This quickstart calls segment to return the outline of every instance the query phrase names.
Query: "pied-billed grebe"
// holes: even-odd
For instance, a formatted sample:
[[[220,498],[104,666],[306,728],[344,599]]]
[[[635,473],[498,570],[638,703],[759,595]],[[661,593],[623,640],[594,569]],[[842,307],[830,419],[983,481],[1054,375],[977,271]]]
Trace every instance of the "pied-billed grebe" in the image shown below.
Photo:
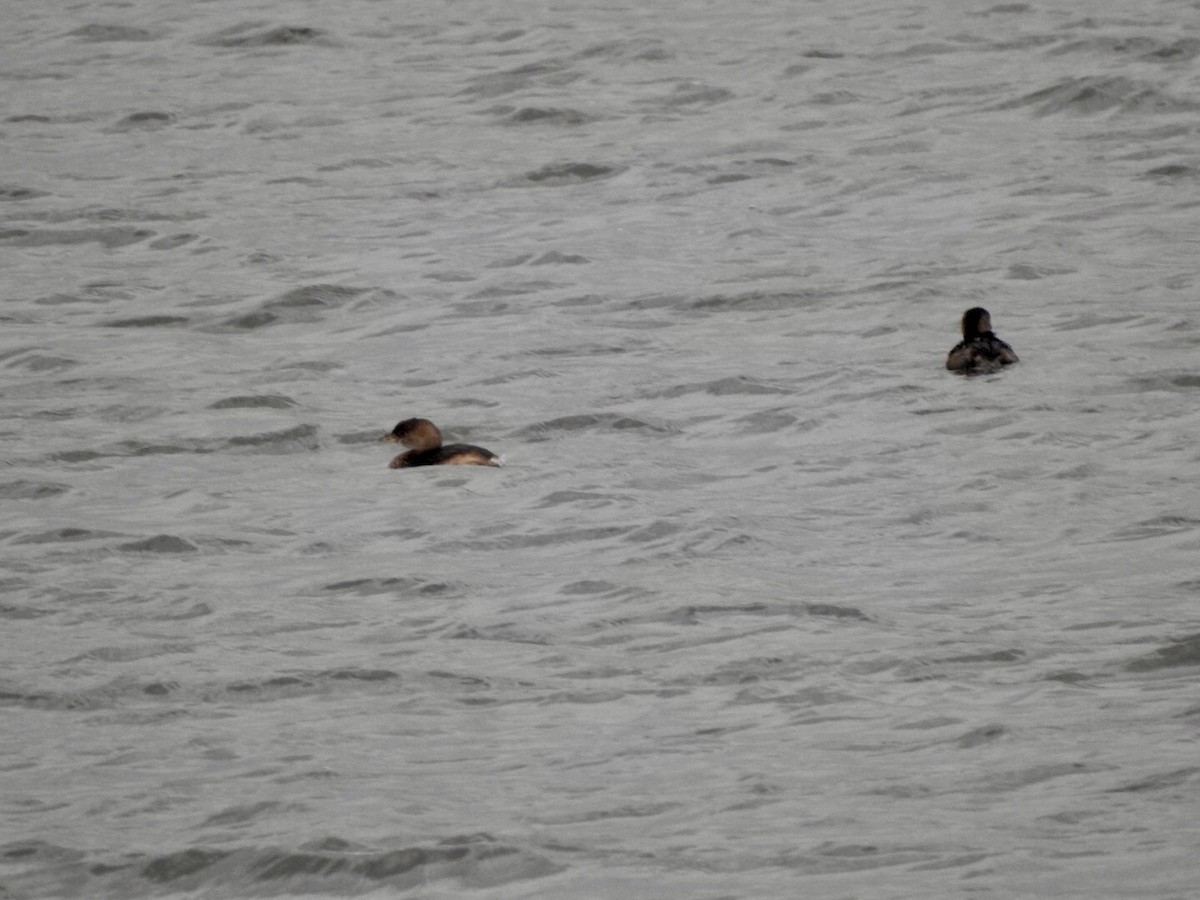
[[[968,310],[963,314],[962,321],[963,340],[949,352],[946,362],[946,369],[965,374],[984,374],[999,371],[1002,367],[1018,362],[1018,358],[1010,345],[996,336],[991,330],[990,315],[986,309],[976,307]]]
[[[389,468],[396,468],[433,465],[463,465],[500,466],[495,454],[481,447],[467,444],[452,444],[443,446],[441,432],[432,421],[421,418],[411,418],[398,423],[391,432],[383,436],[382,441],[402,444],[409,449],[393,458],[389,464]]]

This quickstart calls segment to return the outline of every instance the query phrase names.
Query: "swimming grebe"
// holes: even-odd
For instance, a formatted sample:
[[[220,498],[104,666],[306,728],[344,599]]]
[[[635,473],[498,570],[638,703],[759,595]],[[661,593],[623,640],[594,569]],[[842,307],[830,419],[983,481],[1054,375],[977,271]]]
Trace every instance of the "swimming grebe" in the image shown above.
[[[454,444],[443,446],[441,431],[429,420],[421,418],[412,418],[399,422],[392,431],[380,439],[386,442],[399,443],[410,449],[394,457],[389,464],[389,468],[396,468],[433,465],[463,465],[500,466],[496,455],[481,447],[465,444]]]
[[[1002,367],[1018,362],[1018,358],[1010,345],[996,336],[991,330],[990,315],[986,309],[977,307],[967,310],[962,317],[963,340],[949,352],[946,362],[946,369],[965,374],[984,374],[999,371]]]

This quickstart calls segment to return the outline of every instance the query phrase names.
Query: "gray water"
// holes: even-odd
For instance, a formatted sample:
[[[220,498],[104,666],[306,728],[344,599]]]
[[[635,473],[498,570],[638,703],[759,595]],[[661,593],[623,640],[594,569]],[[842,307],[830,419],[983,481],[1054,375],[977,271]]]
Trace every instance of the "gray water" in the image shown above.
[[[0,897],[302,896],[749,898],[1193,898],[1200,879],[1200,384],[1196,262],[1200,247],[1200,6],[1192,2],[885,2],[430,2],[5,3],[0,89]],[[382,432],[415,414],[504,455],[505,467],[389,471]],[[941,367],[964,308],[983,304],[1023,361],[997,377],[958,378]]]

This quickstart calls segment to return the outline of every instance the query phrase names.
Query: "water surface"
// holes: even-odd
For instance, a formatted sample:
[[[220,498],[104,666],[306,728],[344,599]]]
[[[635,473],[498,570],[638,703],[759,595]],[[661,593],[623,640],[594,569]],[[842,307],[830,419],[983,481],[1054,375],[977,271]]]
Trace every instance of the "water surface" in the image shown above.
[[[0,44],[0,278],[0,710],[0,892],[12,897],[317,896],[1007,898],[1191,897],[1197,878],[1200,484],[1197,277],[1200,14],[1194,4],[945,3],[573,4],[153,3],[13,7]],[[413,414],[504,455],[506,468],[390,471],[379,435]],[[962,310],[984,304],[1023,362],[999,376],[965,380],[941,369]]]

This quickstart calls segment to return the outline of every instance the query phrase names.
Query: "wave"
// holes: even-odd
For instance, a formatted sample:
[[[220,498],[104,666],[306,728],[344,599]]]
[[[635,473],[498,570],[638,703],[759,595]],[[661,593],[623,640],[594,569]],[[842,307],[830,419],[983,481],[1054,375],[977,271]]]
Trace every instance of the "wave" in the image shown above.
[[[102,857],[36,840],[10,842],[0,847],[9,872],[19,868],[19,873],[4,880],[18,895],[154,897],[197,892],[211,895],[257,897],[304,894],[347,896],[383,890],[394,892],[444,883],[448,889],[479,890],[548,877],[564,869],[541,851],[509,843],[483,832],[421,842],[375,847],[330,836],[295,848],[264,846],[196,846],[164,853]],[[248,823],[279,810],[276,803],[232,807],[205,823],[212,828]]]

